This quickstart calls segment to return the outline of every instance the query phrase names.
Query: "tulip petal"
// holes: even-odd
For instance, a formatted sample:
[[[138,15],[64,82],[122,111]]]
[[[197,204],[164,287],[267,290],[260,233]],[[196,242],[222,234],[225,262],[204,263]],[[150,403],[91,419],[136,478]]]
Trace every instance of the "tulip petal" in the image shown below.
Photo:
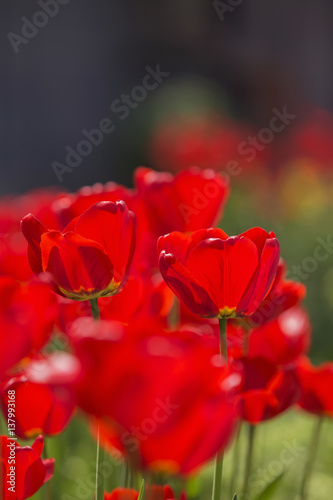
[[[211,228],[207,229],[202,229],[197,231],[191,235],[175,231],[159,238],[158,243],[158,249],[159,253],[164,250],[166,254],[171,254],[175,255],[181,264],[185,266],[190,252],[201,242],[210,238],[214,238],[224,240],[228,238],[228,236],[225,232],[218,228]]]
[[[160,272],[168,285],[176,295],[191,311],[200,316],[211,317],[216,317],[219,311],[217,306],[212,300],[208,294],[196,281],[186,268],[171,254],[167,254],[163,251],[160,256],[159,261]]]
[[[236,398],[236,407],[240,417],[253,425],[261,422],[265,420],[265,416],[269,409],[271,411],[276,410],[278,413],[279,404],[278,400],[274,394],[264,389],[255,389],[247,392]]]
[[[27,446],[23,447],[16,447],[16,459],[17,479],[19,483],[17,486],[18,490],[22,488],[23,494],[23,498],[28,498],[38,491],[44,482],[45,478],[45,468],[39,454],[36,451],[34,445],[31,447]]]
[[[133,213],[128,210],[126,205],[122,200],[116,203],[104,201],[106,202],[100,202],[92,206],[79,217],[75,229],[75,231],[84,237],[98,242],[103,248],[109,257],[114,267],[114,278],[116,282],[121,282],[127,274],[132,261],[135,247],[135,217]]]
[[[253,241],[257,247],[259,256],[260,256],[267,240],[270,239],[275,238],[275,234],[272,232],[269,233],[265,230],[259,227],[255,227],[250,229],[239,235],[240,237],[242,236]]]
[[[224,309],[235,310],[251,279],[256,269],[258,262],[258,253],[256,247],[252,241],[246,238],[232,237],[223,241],[219,239],[209,239],[202,242],[192,250],[187,261],[187,268],[189,272],[200,285],[209,295],[221,312]]]
[[[22,233],[28,242],[28,257],[29,261],[32,271],[36,274],[42,272],[42,262],[40,245],[42,233],[43,234],[49,231],[47,228],[31,214],[29,214],[22,219],[21,224]]]
[[[191,244],[191,236],[187,234],[176,231],[168,234],[160,237],[157,244],[158,250],[159,253],[163,251],[167,254],[171,254],[176,255],[180,263],[185,266],[187,258],[188,250]]]
[[[258,268],[248,288],[238,305],[237,311],[239,315],[246,316],[253,314],[271,289],[278,266],[280,255],[280,247],[277,238],[267,240],[263,248]]]
[[[44,483],[48,481],[53,477],[55,465],[55,459],[51,459],[53,458],[49,459],[44,459],[43,462],[45,469],[45,474]]]
[[[112,281],[113,275],[113,268],[109,258],[105,253],[100,244],[85,238],[76,233],[69,232],[64,235],[58,231],[51,231],[42,235],[41,243],[43,270],[52,273],[57,284],[63,293],[79,300],[86,300],[96,294],[101,295],[101,292],[106,290]]]

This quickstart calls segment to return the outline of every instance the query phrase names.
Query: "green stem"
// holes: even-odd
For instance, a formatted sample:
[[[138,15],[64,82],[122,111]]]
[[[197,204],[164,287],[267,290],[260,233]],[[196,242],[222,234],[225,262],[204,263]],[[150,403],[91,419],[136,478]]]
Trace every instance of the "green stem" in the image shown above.
[[[223,319],[219,319],[219,331],[220,349],[220,353],[222,357],[223,355],[226,360],[227,358],[227,319],[221,318]]]
[[[307,460],[305,466],[301,485],[300,496],[300,500],[306,500],[308,493],[311,475],[312,475],[313,467],[318,447],[320,437],[320,433],[322,426],[323,421],[323,417],[318,417],[315,422],[308,451]]]
[[[214,474],[213,479],[212,500],[221,500],[222,488],[223,459],[223,453],[217,453],[215,459]],[[227,319],[219,319],[219,330],[220,352],[221,356],[224,356],[227,360]]]
[[[249,486],[249,482],[251,470],[251,465],[253,454],[253,449],[255,433],[255,426],[250,424],[248,428],[249,433],[248,436],[248,444],[246,460],[245,469],[244,479],[243,492],[243,496],[244,498],[248,498]]]
[[[233,449],[232,470],[231,474],[230,489],[230,496],[234,495],[236,488],[238,476],[239,469],[240,455],[240,442],[241,426],[241,422],[240,422],[238,427]]]
[[[98,303],[98,299],[96,298],[94,299],[90,299],[90,302],[92,313],[93,318],[96,320],[100,319],[100,315]]]
[[[221,498],[222,484],[223,462],[223,454],[216,454],[214,470],[213,483],[212,500],[220,500]]]
[[[172,329],[176,329],[179,327],[180,319],[180,303],[178,299],[174,296],[174,301],[171,309],[168,315],[168,321],[169,327],[172,331]]]
[[[52,498],[52,491],[51,482],[50,480],[46,483],[45,484],[43,490],[43,498],[46,500],[51,500]],[[44,437],[44,439],[43,456],[44,459],[48,459],[48,455],[46,441],[46,437]]]
[[[104,476],[99,469],[99,467],[101,463],[104,459],[104,450],[102,446],[100,444],[100,435],[99,426],[98,424],[97,439],[97,444],[96,465],[96,499],[94,500],[104,500],[104,480],[105,480]]]
[[[0,414],[0,435],[6,435],[6,431],[5,418],[3,417],[1,411]]]
[[[104,450],[100,443],[100,433],[99,426],[98,424],[97,437],[97,442],[96,465],[96,495],[95,500],[104,500],[105,479],[99,468],[101,462],[104,458]],[[92,313],[94,320],[100,320],[100,315],[98,303],[98,299],[96,298],[94,299],[90,299],[90,302]]]
[[[124,474],[123,487],[125,488],[129,488],[130,486],[130,478],[131,474],[130,465],[128,461],[126,459],[124,466]]]

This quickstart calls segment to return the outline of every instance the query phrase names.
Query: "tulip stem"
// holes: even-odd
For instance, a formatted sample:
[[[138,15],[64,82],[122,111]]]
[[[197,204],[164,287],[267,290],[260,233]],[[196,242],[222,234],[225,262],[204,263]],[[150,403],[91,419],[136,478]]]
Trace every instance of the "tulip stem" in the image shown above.
[[[212,500],[221,500],[222,483],[223,463],[223,454],[219,453],[217,453],[215,460],[213,483]]]
[[[104,459],[104,450],[102,446],[101,448],[100,441],[100,431],[99,424],[98,422],[97,437],[97,443],[96,466],[96,493],[95,500],[104,500],[104,496],[105,480],[104,476],[99,469],[101,461]],[[98,303],[98,299],[96,298],[94,299],[90,299],[90,302],[92,313],[94,320],[100,320],[100,315]]]
[[[52,498],[52,494],[51,481],[46,482],[48,483],[44,483],[44,487],[43,492],[44,490],[43,498],[46,500],[51,500]],[[46,442],[46,438],[44,438],[44,442],[43,451],[42,453],[43,459],[48,459],[48,455]]]
[[[96,298],[94,299],[90,299],[90,303],[92,312],[92,317],[93,315],[94,320],[96,320],[100,319],[100,315],[98,303],[98,299]]]
[[[6,430],[5,421],[4,416],[3,418],[1,411],[0,413],[0,435],[5,435]]]
[[[130,472],[129,467],[129,463],[126,461],[124,465],[124,477],[123,486],[124,488],[128,488],[129,486],[129,478]]]
[[[96,495],[95,500],[104,500],[104,475],[100,469],[100,465],[102,461],[103,459],[104,461],[104,450],[102,446],[100,444],[100,432],[99,425],[98,423],[97,440],[97,444],[96,467]]]
[[[220,349],[220,353],[227,361],[227,319],[223,318],[219,319],[219,333]]]
[[[232,468],[230,486],[230,496],[234,495],[237,483],[239,468],[240,443],[241,425],[241,421],[238,426],[237,432],[234,443],[233,449]]]
[[[318,447],[319,443],[320,435],[321,430],[323,421],[323,417],[317,417],[312,433],[310,444],[309,444],[307,460],[305,466],[301,485],[300,496],[300,500],[304,500],[308,497],[308,493],[311,475],[312,475],[313,467]]]
[[[245,469],[244,479],[243,492],[243,496],[244,498],[248,498],[249,487],[249,483],[251,470],[251,465],[253,456],[253,452],[255,432],[255,426],[251,424],[249,424],[248,429],[248,445],[246,458]]]
[[[216,453],[213,481],[212,500],[221,500],[222,488],[223,459],[223,453]],[[227,360],[227,319],[219,319],[219,332],[220,354]]]

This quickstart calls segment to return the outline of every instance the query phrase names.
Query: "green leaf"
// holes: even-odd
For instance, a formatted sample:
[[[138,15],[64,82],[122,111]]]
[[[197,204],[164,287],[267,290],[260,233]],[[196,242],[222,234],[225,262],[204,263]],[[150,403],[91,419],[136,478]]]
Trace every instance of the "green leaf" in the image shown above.
[[[237,493],[235,493],[232,500],[237,500]]]
[[[144,494],[145,482],[143,478],[141,484],[141,485],[138,497],[138,500],[143,500],[144,496]]]
[[[275,478],[269,483],[268,483],[262,491],[256,498],[255,500],[270,500],[275,492],[279,486],[282,479],[284,477],[285,471],[282,472],[282,473]]]
[[[268,483],[262,491],[256,498],[255,500],[271,500],[271,499],[275,492],[278,488],[280,484],[281,480],[284,476],[285,472],[284,471],[275,478],[269,483]]]

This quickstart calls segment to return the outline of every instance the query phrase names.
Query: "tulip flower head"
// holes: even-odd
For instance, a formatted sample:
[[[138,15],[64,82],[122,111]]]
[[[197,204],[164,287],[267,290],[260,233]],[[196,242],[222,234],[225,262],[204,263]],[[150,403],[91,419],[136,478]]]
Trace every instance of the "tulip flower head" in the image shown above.
[[[333,375],[333,362],[326,362],[317,367],[312,365],[309,359],[305,357],[303,357],[298,361],[297,372],[301,386],[302,393],[300,398],[299,405],[303,410],[316,415],[333,417],[333,399],[332,395]]]
[[[7,436],[0,436],[0,487],[1,499],[8,500],[24,500],[34,495],[42,486],[46,482],[52,478],[54,467],[54,459],[48,459],[42,460],[41,457],[44,445],[44,439],[41,434],[31,446],[26,446],[22,447],[14,440]],[[13,471],[11,462],[15,456],[15,473],[12,480],[13,485],[10,484],[10,472]]]
[[[91,318],[80,318],[74,323],[69,334],[76,354],[83,368],[83,373],[77,385],[78,407],[99,419],[99,432],[105,442],[128,456],[134,463],[136,467],[166,473],[189,474],[213,457],[215,453],[226,446],[232,436],[235,425],[234,397],[241,382],[241,376],[227,367],[224,360],[220,358],[214,338],[204,338],[193,331],[167,332],[153,322],[142,321],[133,323],[127,328],[119,323],[103,321],[93,322]]]
[[[202,317],[232,318],[248,316],[254,313],[271,288],[278,266],[280,250],[278,241],[273,233],[268,233],[260,228],[253,228],[237,236],[228,237],[226,233],[220,229],[211,228],[197,231],[190,235],[178,232],[173,232],[160,238],[158,242],[158,249],[160,253],[159,262],[160,271],[166,282],[182,302],[194,313]]]
[[[43,358],[38,358],[30,362],[19,375],[14,376],[0,387],[0,407],[6,420],[8,419],[10,398],[10,394],[15,393],[15,434],[22,439],[31,439],[40,434],[51,436],[59,434],[66,426],[73,415],[75,408],[75,400],[73,386],[79,374],[80,366],[76,358],[68,353],[62,352],[57,352]]]
[[[31,267],[35,274],[47,272],[51,275],[56,292],[63,296],[76,300],[89,300],[118,293],[125,285],[135,246],[135,215],[128,210],[126,205],[122,200],[116,203],[104,201],[94,204],[77,218],[73,219],[63,232],[50,230],[44,226],[31,214],[24,217],[21,223],[22,231],[28,242],[28,256]]]

